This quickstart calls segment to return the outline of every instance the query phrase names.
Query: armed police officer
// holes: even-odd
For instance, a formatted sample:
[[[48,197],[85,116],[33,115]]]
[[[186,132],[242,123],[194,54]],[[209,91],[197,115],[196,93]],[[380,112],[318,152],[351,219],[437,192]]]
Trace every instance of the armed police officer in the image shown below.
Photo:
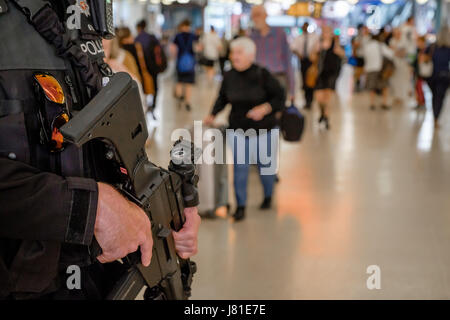
[[[110,286],[105,279],[114,274],[115,264],[108,264],[140,249],[141,262],[145,267],[151,263],[153,243],[150,222],[144,211],[113,188],[104,170],[105,146],[98,141],[87,144],[80,148],[64,142],[59,128],[84,107],[108,81],[112,73],[103,60],[102,37],[111,37],[113,31],[108,9],[112,1],[50,0],[0,0],[0,299],[26,299],[31,298],[60,299],[102,299]],[[195,207],[185,208],[186,221],[182,229],[173,234],[178,255],[185,259],[197,253],[197,234],[200,221]],[[66,285],[67,267],[77,265],[82,273],[80,290],[70,290]],[[90,245],[95,238],[102,250],[100,256],[93,256]]]

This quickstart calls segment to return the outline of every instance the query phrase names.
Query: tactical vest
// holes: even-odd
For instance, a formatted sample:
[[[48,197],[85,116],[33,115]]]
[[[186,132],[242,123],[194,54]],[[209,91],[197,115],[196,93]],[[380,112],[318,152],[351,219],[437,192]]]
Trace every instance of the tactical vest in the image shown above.
[[[86,146],[81,149],[69,144],[62,152],[52,153],[41,142],[40,133],[41,125],[36,116],[38,103],[33,85],[33,73],[38,72],[47,72],[56,78],[62,86],[69,110],[74,114],[83,107],[101,86],[102,79],[110,75],[110,71],[103,61],[103,51],[100,37],[91,32],[85,33],[76,30],[66,33],[61,22],[64,13],[60,13],[60,20],[56,21],[52,15],[39,18],[48,19],[39,26],[33,25],[29,21],[44,2],[40,0],[32,0],[34,8],[29,8],[28,17],[23,13],[27,9],[20,6],[31,1],[18,1],[5,0],[9,11],[0,10],[0,156],[25,163],[46,172],[51,172],[61,176],[96,178],[95,160],[96,152],[94,146]],[[0,279],[0,285],[10,286],[7,290],[20,293],[39,294],[54,290],[60,285],[58,275],[64,265],[75,264],[82,266],[92,264],[86,247],[41,241],[0,239],[0,255],[9,269],[8,279]],[[59,32],[63,32],[62,37],[54,36]]]

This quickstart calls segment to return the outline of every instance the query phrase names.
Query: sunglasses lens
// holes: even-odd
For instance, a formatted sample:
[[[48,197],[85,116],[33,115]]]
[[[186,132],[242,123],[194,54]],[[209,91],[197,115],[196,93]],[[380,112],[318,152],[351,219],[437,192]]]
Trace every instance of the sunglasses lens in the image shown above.
[[[39,84],[43,90],[47,98],[51,101],[56,103],[61,104],[65,103],[65,99],[63,90],[61,86],[57,80],[52,76],[44,74],[36,74],[35,77]]]
[[[66,113],[62,113],[62,114],[56,117],[53,122],[52,129],[52,138],[51,136],[52,144],[52,151],[60,151],[63,149],[64,145],[64,139],[59,129],[70,120]]]

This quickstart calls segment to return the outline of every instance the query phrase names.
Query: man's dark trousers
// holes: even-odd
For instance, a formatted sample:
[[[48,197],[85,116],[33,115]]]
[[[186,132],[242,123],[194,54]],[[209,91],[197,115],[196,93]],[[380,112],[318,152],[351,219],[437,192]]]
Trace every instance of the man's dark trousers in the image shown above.
[[[299,61],[301,62],[300,69],[302,77],[303,88],[305,96],[305,102],[306,100],[305,107],[306,109],[310,109],[313,101],[314,88],[310,88],[306,86],[306,77],[308,68],[312,65],[312,63],[309,58],[303,58]]]

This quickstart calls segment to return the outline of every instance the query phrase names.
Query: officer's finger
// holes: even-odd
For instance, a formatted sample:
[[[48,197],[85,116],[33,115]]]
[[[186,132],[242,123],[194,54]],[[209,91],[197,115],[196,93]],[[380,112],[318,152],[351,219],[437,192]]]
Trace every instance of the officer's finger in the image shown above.
[[[103,264],[106,263],[114,261],[115,260],[108,259],[108,258],[104,253],[99,256],[97,258],[98,261]]]
[[[191,247],[195,246],[197,242],[196,241],[195,239],[185,239],[187,240],[180,241],[176,241],[175,244],[176,246],[180,246]]]
[[[177,250],[177,254],[183,259],[185,259],[189,258],[193,256],[197,253],[197,250],[186,250],[180,251],[182,250]]]
[[[186,253],[191,253],[195,251],[197,248],[197,247],[193,245],[194,246],[182,245],[176,245],[176,248],[177,252],[181,253],[188,252]]]
[[[152,252],[153,242],[151,238],[148,238],[147,240],[140,245],[141,255],[141,263],[146,267],[150,265],[151,260],[152,256]]]
[[[192,238],[196,237],[196,234],[192,227],[189,228],[183,227],[184,228],[177,232],[173,232],[174,239],[179,240],[185,239]]]

